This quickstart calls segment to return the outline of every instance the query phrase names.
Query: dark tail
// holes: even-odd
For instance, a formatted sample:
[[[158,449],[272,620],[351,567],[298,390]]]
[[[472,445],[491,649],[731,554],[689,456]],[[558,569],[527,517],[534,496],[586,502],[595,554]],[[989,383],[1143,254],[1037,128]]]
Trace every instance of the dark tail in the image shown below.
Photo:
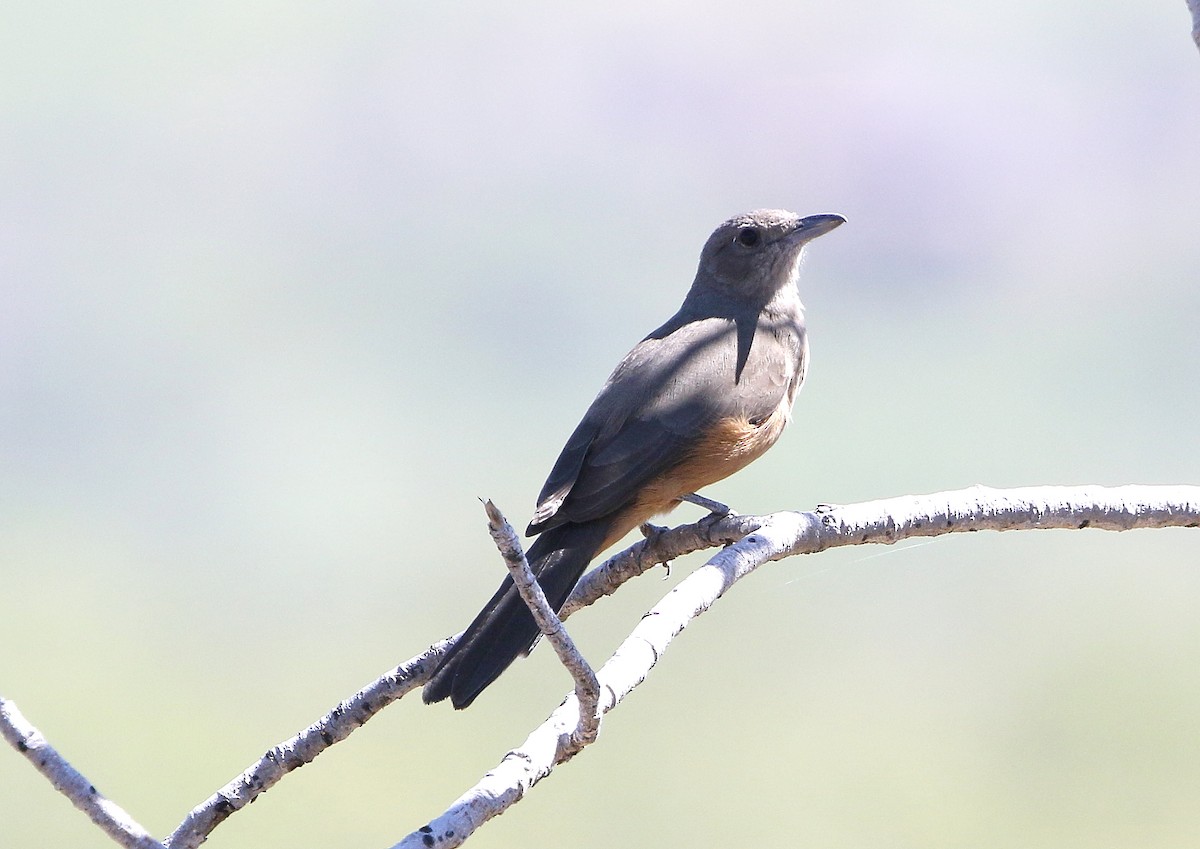
[[[509,576],[454,646],[446,652],[423,691],[423,701],[432,703],[450,697],[455,709],[464,709],[521,654],[529,650],[539,635],[537,625]],[[551,607],[556,611],[560,609],[607,536],[611,522],[606,518],[590,522],[564,525],[544,531],[527,551],[527,558]]]

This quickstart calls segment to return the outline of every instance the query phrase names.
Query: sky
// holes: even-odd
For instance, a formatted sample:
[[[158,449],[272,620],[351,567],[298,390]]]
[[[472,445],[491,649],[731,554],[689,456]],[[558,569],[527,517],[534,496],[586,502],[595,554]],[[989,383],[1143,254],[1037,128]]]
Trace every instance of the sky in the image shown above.
[[[1198,483],[1200,179],[1200,64],[1185,3],[1073,2],[968,6],[919,1],[906,4],[382,4],[64,4],[7,10],[0,60],[0,650],[0,688],[89,779],[159,836],[270,746],[292,735],[370,679],[466,624],[503,576],[477,498],[490,497],[521,527],[560,447],[615,362],[678,307],[707,234],[723,219],[758,206],[844,214],[849,223],[811,245],[801,280],[814,358],[789,431],[763,460],[705,493],[750,514],[985,485]],[[978,534],[787,560],[759,570],[679,638],[640,691],[606,720],[601,741],[473,839],[480,845],[606,844],[635,828],[647,843],[861,846],[1190,845],[1200,827],[1200,635],[1195,531]],[[406,699],[218,829],[208,845],[389,845],[442,810],[550,712],[570,683],[541,648],[461,715]],[[0,757],[0,845],[106,846],[108,841],[14,753]],[[602,662],[643,613],[700,558],[645,577],[571,623],[586,653]]]

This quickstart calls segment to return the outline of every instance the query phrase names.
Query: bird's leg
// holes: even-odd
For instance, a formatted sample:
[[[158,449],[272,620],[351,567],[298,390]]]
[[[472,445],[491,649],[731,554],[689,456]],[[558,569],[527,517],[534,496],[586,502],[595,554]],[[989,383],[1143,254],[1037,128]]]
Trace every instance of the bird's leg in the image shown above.
[[[681,496],[680,500],[694,504],[710,511],[711,515],[722,516],[732,515],[733,511],[725,504],[695,493],[691,493]]]

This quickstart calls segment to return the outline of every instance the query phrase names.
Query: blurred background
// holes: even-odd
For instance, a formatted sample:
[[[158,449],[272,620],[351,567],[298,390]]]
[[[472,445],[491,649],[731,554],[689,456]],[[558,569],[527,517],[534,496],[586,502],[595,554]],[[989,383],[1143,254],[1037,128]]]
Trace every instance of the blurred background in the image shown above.
[[[466,625],[503,575],[477,497],[492,497],[521,528],[558,450],[618,357],[677,308],[706,235],[725,217],[760,205],[847,215],[850,224],[812,245],[803,278],[814,360],[792,427],[768,458],[707,492],[744,512],[798,509],[974,485],[1200,483],[1200,237],[1200,64],[1184,2],[914,3],[378,3],[32,4],[6,9],[0,80],[0,688],[90,780],[159,836],[261,754],[385,670]],[[973,534],[787,560],[761,569],[680,637],[644,686],[605,722],[604,738],[471,842],[478,847],[644,845],[826,847],[1194,846],[1200,827],[1200,536],[1194,531]],[[218,829],[209,846],[387,846],[441,811],[551,711],[571,683],[542,647],[461,714],[408,697]],[[0,751],[0,846],[111,845],[14,752]],[[570,622],[587,653],[600,662],[695,559],[649,575]]]

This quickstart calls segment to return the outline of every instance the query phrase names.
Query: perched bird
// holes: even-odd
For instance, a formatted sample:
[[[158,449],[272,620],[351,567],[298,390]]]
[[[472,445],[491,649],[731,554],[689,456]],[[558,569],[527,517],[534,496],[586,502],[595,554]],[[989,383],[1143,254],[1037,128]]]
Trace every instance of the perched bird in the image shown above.
[[[845,222],[843,216],[828,214],[801,217],[781,210],[759,210],[727,220],[714,231],[702,249],[697,275],[678,312],[636,345],[615,368],[562,450],[542,490],[527,535],[539,535],[526,554],[551,607],[558,611],[593,558],[641,523],[676,506],[681,498],[736,472],[765,452],[780,436],[805,375],[808,354],[803,308],[796,285],[804,245]],[[538,627],[508,576],[495,594],[440,662],[422,693],[427,704],[449,698],[456,709],[466,707],[539,637]]]

